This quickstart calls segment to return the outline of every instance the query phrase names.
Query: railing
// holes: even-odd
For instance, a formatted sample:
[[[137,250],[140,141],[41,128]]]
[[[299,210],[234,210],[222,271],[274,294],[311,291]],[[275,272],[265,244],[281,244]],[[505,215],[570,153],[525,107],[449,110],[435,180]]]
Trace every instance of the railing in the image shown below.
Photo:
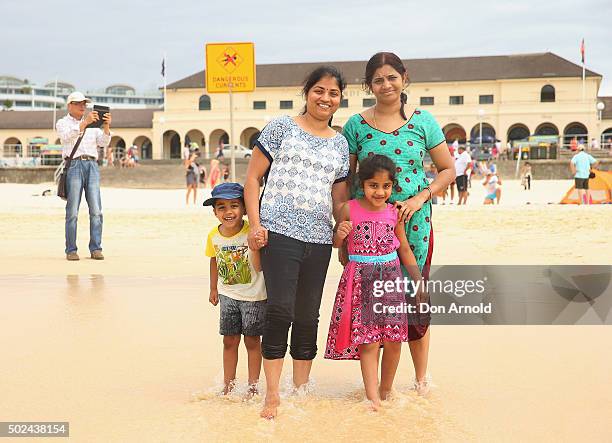
[[[51,165],[57,165],[61,160],[61,152],[57,150],[57,154],[41,155],[41,145],[33,145],[5,144],[0,149],[0,167],[33,167]]]

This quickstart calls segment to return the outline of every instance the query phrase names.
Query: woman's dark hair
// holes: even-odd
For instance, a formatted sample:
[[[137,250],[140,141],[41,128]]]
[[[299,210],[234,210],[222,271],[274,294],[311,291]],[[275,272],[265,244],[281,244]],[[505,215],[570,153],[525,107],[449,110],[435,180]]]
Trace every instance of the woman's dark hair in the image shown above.
[[[325,66],[320,66],[313,70],[306,78],[303,83],[302,94],[305,100],[309,92],[315,84],[325,77],[331,77],[335,79],[340,90],[341,98],[346,86],[346,82],[341,72],[336,67],[329,65],[323,65]],[[332,126],[333,115],[328,122],[329,126]],[[306,114],[306,106],[305,104],[302,114]]]
[[[405,67],[401,59],[396,54],[389,52],[379,52],[372,56],[369,60],[366,66],[364,82],[363,84],[365,90],[371,92],[371,87],[373,78],[375,71],[385,65],[389,65],[399,73],[403,78],[404,76],[408,85],[409,81],[409,78]],[[401,104],[400,113],[403,119],[407,120],[404,109],[404,105],[407,103],[407,96],[403,91],[400,96]]]
[[[390,180],[395,184],[396,178],[396,165],[389,157],[378,154],[368,156],[368,157],[359,163],[358,176],[361,184],[370,179],[373,178],[376,173],[381,171],[388,172]]]

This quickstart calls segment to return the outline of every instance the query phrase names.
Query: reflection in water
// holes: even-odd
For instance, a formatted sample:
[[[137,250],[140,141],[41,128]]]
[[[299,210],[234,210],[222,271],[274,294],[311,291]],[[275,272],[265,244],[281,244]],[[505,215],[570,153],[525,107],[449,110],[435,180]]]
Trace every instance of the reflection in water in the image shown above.
[[[89,319],[97,317],[104,314],[104,310],[96,307],[104,302],[105,283],[105,279],[103,275],[95,274],[90,275],[66,275],[66,284],[63,289],[68,303],[66,306],[68,315],[81,319]]]

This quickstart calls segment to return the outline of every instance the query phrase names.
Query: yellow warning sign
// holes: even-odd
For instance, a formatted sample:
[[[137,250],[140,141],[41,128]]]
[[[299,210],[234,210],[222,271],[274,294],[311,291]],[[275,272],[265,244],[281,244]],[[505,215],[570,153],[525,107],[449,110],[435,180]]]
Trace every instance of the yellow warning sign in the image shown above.
[[[231,92],[253,92],[256,84],[255,73],[254,43],[208,43],[206,46],[206,88],[209,93],[225,93],[229,92],[229,84],[231,81]]]

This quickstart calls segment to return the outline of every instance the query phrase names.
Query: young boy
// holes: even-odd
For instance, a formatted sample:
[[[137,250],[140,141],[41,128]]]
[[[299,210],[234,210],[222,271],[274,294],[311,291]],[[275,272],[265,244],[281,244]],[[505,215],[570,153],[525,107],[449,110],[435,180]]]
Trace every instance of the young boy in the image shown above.
[[[212,191],[211,197],[204,202],[204,206],[212,206],[215,215],[221,224],[210,232],[207,239],[206,254],[210,259],[210,303],[216,306],[220,301],[220,333],[223,337],[224,396],[230,393],[234,387],[238,357],[238,351],[241,335],[244,335],[244,341],[248,355],[248,387],[247,398],[257,394],[257,386],[262,362],[260,337],[263,331],[266,301],[266,292],[258,251],[249,250],[247,239],[249,228],[248,222],[242,219],[246,212],[243,194],[243,188],[240,184],[227,182],[216,186]]]

